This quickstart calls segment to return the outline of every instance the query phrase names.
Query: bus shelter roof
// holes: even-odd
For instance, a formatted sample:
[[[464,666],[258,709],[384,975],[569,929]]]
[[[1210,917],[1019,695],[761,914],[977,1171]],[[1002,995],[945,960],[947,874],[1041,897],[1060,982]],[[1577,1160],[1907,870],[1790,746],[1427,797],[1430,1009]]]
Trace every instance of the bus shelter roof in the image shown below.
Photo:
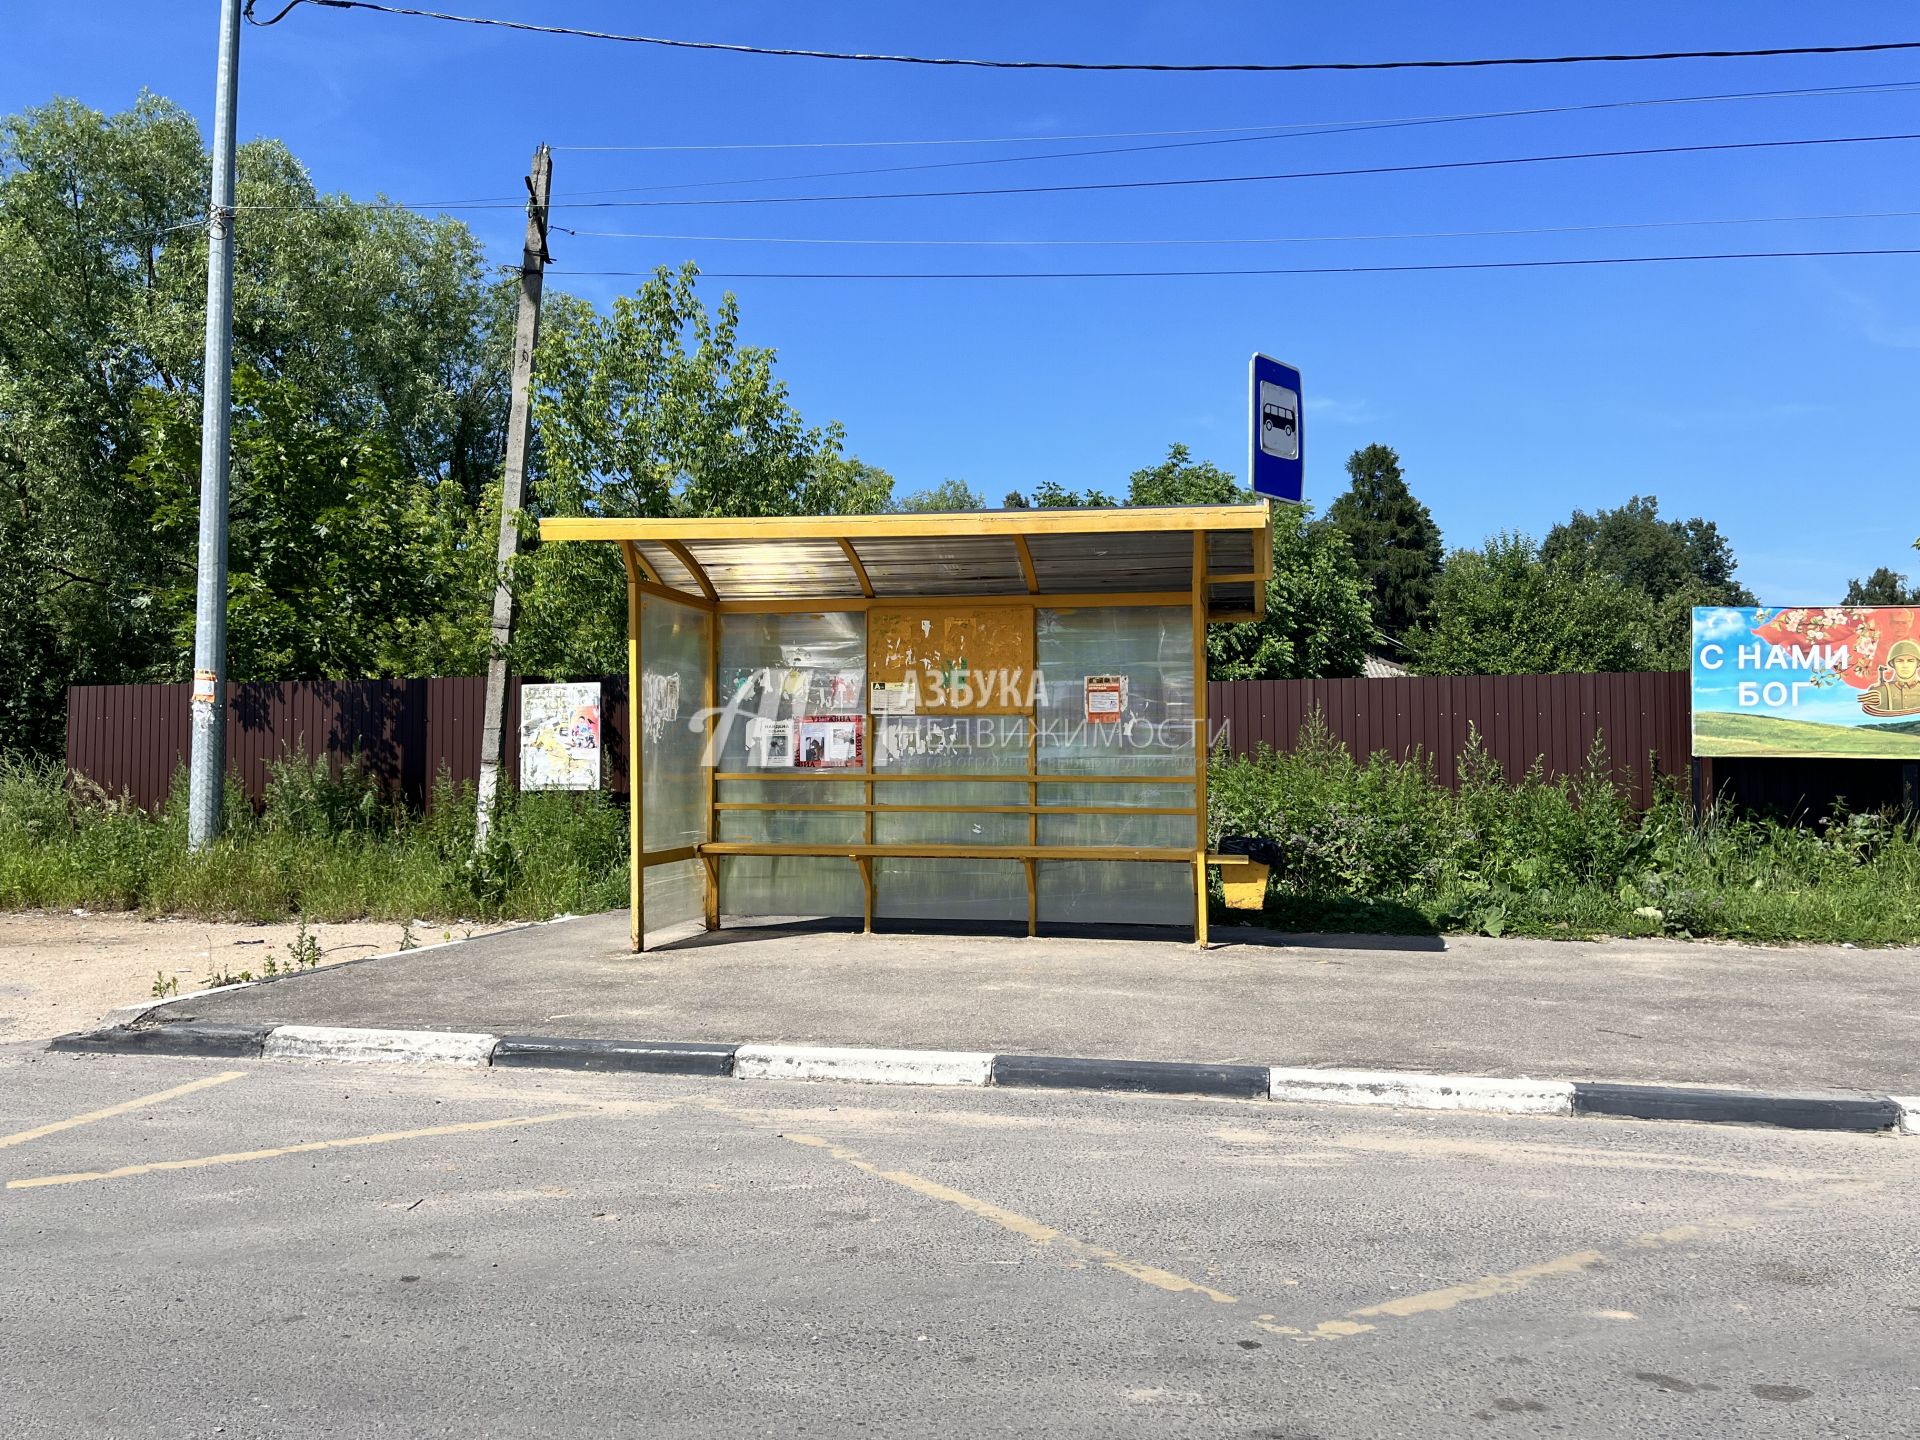
[[[553,517],[541,521],[542,541],[602,540],[628,545],[650,583],[698,605],[741,611],[881,600],[926,601],[1024,597],[1088,607],[1166,594],[1185,604],[1195,582],[1196,536],[1202,537],[1207,618],[1220,623],[1261,618],[1272,564],[1271,517],[1266,503],[1251,504],[790,517],[648,518]]]

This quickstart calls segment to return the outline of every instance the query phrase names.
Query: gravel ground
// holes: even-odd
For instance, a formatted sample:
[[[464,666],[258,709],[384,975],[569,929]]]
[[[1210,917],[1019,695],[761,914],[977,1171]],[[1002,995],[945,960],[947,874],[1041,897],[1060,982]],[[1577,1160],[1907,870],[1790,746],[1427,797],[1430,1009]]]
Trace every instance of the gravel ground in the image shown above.
[[[136,914],[75,912],[0,912],[0,1043],[45,1038],[94,1025],[114,1009],[150,998],[158,979],[177,983],[178,994],[196,990],[214,972],[261,974],[268,957],[286,966],[297,929],[293,923],[256,924],[144,918]],[[321,965],[393,951],[401,945],[401,926],[391,921],[311,925],[309,933],[321,948]],[[418,922],[413,927],[419,945],[492,932],[501,927],[464,922]]]

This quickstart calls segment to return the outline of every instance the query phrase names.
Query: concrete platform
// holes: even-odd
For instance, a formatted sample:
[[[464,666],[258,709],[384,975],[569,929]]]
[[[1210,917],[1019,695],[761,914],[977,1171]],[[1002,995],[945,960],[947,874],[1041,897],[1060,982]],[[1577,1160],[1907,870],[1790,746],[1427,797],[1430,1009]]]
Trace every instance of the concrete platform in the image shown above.
[[[731,928],[632,956],[623,911],[475,938],[462,944],[364,961],[155,1006],[140,1023],[302,1024],[680,1041],[779,1042],[1694,1084],[1920,1094],[1920,950],[1786,949],[1656,941],[1591,943],[1518,940],[1291,936],[1242,929],[1204,954],[1178,941],[850,934],[801,928]]]

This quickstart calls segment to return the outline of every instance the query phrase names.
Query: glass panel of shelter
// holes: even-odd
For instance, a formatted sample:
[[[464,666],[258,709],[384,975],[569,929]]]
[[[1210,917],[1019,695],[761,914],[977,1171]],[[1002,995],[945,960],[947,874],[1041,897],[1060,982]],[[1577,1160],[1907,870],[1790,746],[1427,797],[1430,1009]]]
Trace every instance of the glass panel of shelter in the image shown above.
[[[715,840],[798,845],[1116,846],[1192,850],[1196,842],[1193,619],[1186,607],[1012,608],[988,612],[1031,627],[1031,675],[992,688],[993,705],[927,708],[924,694],[911,714],[873,713],[866,611],[714,615],[649,596],[643,606],[643,698],[680,701],[672,719],[642,718],[646,850],[657,850],[705,839],[705,791],[698,778],[703,727],[685,723],[704,684],[708,624],[717,622]],[[1195,874],[1192,862],[1040,860],[1032,898],[1020,859],[876,857],[872,913],[883,919],[1021,922],[1031,902],[1042,922],[1183,926],[1192,920]],[[860,917],[867,901],[858,866],[839,856],[720,856],[717,872],[724,915]],[[699,861],[649,868],[645,892],[649,930],[699,915],[703,890]],[[1120,678],[1118,704],[1095,696]]]

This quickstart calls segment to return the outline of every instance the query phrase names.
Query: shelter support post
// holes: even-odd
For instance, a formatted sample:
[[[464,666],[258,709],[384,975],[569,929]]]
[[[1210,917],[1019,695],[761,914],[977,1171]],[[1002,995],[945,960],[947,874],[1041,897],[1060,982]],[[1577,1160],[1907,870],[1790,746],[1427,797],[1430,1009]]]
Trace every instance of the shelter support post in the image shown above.
[[[1193,716],[1195,731],[1195,853],[1193,865],[1195,892],[1195,944],[1204,950],[1208,944],[1208,887],[1207,883],[1209,726],[1207,684],[1207,534],[1197,531],[1193,534],[1192,629],[1194,679]]]
[[[870,846],[875,843],[874,776],[877,741],[874,731],[870,689],[862,705],[863,732],[866,737],[864,748],[864,801],[866,808],[864,819],[865,843]],[[871,858],[859,861],[864,893],[863,934],[872,934],[875,909],[875,895]],[[871,585],[850,544],[843,542],[850,562],[858,568],[863,589],[870,591]]]
[[[704,838],[709,841],[718,840],[715,776],[718,770],[717,735],[717,706],[721,616],[715,611],[707,615],[707,653],[703,692],[707,719],[702,771],[704,792]],[[717,863],[709,858],[704,865],[704,921],[707,931],[719,930],[721,903]]]
[[[1038,846],[1038,773],[1037,769],[1039,712],[1036,706],[1029,715],[1027,768],[1028,842],[1030,846]],[[1036,862],[1030,858],[1024,862],[1025,880],[1028,900],[1027,927],[1029,937],[1037,936],[1037,881]],[[1024,541],[1021,552],[1025,553]]]
[[[640,562],[632,541],[622,541],[620,546],[627,579],[628,642],[627,647],[628,714],[627,718],[630,876],[630,949],[635,954],[644,950],[643,790],[644,784],[642,745],[642,603]]]

